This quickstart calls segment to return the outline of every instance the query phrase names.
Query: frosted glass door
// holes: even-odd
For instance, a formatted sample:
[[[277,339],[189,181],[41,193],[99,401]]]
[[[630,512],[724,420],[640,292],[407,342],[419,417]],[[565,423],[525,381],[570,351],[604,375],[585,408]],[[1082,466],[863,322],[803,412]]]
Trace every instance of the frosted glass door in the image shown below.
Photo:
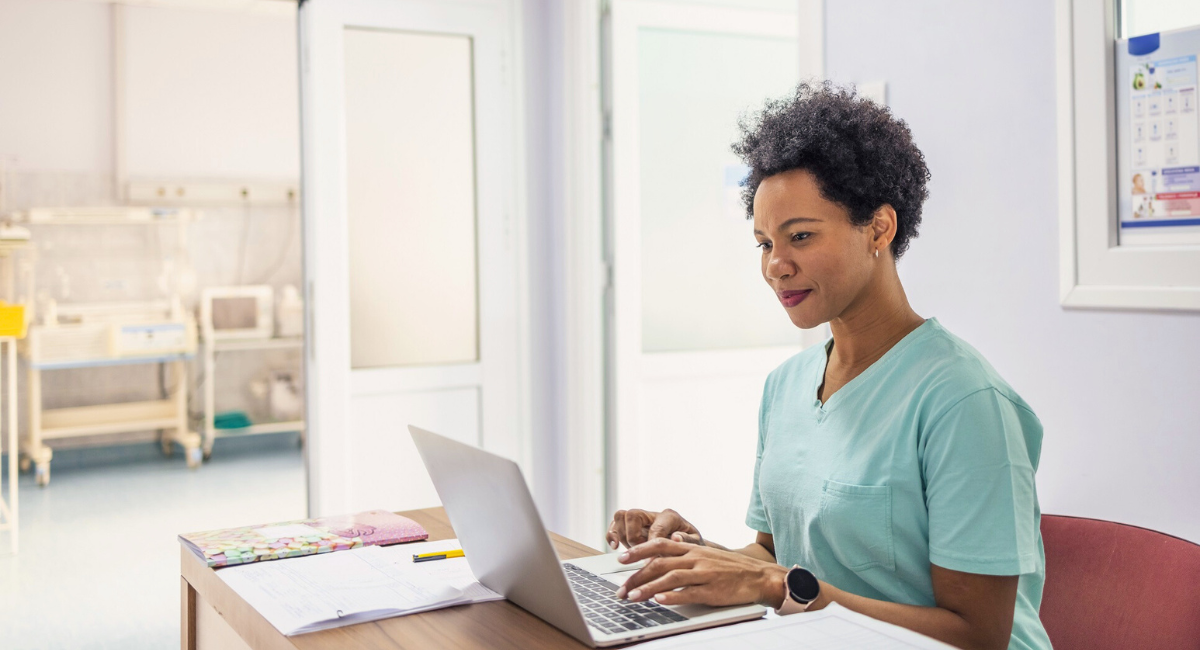
[[[365,368],[470,362],[478,360],[475,163],[473,129],[472,42],[468,36],[347,28],[345,32],[345,92],[352,368]]]
[[[729,148],[736,136],[739,114],[760,108],[765,99],[781,96],[794,89],[799,69],[796,39],[644,27],[638,30],[638,77],[641,243],[642,341],[644,352],[722,349],[797,344],[798,333],[761,277],[752,226],[742,206],[738,184],[747,173]]]
[[[675,508],[694,521],[711,540],[741,545],[753,537],[742,521],[751,486],[757,431],[757,411],[764,379],[775,366],[800,350],[806,334],[794,327],[760,274],[760,254],[740,199],[740,183],[748,172],[730,150],[740,116],[794,90],[802,64],[798,42],[799,16],[795,13],[720,6],[613,0],[612,19],[612,139],[613,352],[614,370],[612,507]]]

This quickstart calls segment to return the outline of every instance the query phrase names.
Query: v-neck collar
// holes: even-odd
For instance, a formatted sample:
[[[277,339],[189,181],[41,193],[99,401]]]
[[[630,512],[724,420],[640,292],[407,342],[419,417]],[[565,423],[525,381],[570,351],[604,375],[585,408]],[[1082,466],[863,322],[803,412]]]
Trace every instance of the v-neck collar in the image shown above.
[[[834,341],[832,337],[824,344],[825,352],[825,364],[816,364],[817,374],[809,394],[818,413],[818,420],[822,419],[851,394],[883,368],[891,364],[905,348],[940,325],[935,318],[928,318],[920,325],[901,339],[861,373],[849,381],[822,404],[819,397],[819,392],[823,383]]]

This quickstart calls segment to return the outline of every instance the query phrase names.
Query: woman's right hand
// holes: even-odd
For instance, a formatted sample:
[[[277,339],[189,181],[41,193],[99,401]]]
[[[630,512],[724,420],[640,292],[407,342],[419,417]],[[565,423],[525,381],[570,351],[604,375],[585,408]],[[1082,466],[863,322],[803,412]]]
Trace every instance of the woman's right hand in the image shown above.
[[[666,538],[699,545],[705,545],[698,529],[673,510],[669,509],[659,512],[655,512],[638,509],[618,510],[614,515],[606,535],[609,546],[615,550],[622,544],[631,547],[658,538]]]

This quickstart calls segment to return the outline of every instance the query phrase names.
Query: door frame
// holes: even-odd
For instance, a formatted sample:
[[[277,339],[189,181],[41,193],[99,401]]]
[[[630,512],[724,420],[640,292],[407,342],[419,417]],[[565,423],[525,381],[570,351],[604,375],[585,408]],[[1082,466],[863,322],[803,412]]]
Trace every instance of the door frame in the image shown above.
[[[481,384],[480,446],[513,459],[531,476],[528,424],[529,370],[524,191],[524,161],[519,145],[523,132],[519,96],[520,40],[514,15],[519,15],[520,0],[480,0],[469,3],[449,3],[432,0],[309,0],[300,3],[298,22],[302,145],[302,185],[306,366],[306,416],[309,427],[304,459],[308,474],[308,505],[310,517],[342,512],[351,490],[351,440],[344,433],[351,420],[352,397],[433,381],[439,387]],[[471,35],[475,102],[478,271],[481,280],[493,268],[503,274],[497,291],[479,291],[479,361],[474,364],[409,369],[351,370],[347,202],[345,173],[344,94],[327,90],[342,87],[343,65],[341,38],[345,26]],[[499,317],[498,324],[485,327],[483,319]],[[324,55],[311,57],[314,48]]]
[[[606,298],[612,285],[605,242],[603,162],[605,112],[602,103],[602,20],[607,2],[600,0],[572,0],[563,4],[556,28],[562,33],[562,83],[558,99],[563,112],[562,159],[565,163],[563,197],[566,217],[563,230],[565,300],[562,308],[565,395],[563,445],[565,466],[563,492],[568,536],[602,548],[607,519],[605,338]]]

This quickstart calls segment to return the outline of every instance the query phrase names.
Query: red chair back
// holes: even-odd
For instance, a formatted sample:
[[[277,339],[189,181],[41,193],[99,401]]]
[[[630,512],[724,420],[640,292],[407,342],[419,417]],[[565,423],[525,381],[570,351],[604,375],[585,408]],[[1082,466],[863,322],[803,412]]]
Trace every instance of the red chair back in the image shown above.
[[[1200,649],[1200,545],[1156,531],[1100,520],[1043,514],[1041,527],[1046,561],[1046,575],[1040,616],[1055,650],[1077,650]]]

